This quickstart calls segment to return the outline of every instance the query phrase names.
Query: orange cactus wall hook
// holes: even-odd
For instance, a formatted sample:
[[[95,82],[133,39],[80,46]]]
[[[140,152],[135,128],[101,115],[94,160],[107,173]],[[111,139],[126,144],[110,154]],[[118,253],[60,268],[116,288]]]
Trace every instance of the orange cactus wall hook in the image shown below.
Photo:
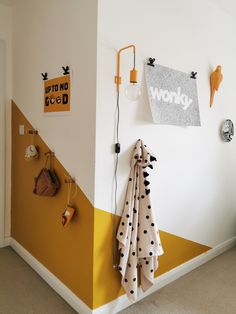
[[[214,99],[215,91],[218,91],[221,81],[222,83],[223,77],[223,76],[221,72],[222,68],[221,65],[218,65],[216,69],[211,73],[210,78],[210,107],[212,107]]]

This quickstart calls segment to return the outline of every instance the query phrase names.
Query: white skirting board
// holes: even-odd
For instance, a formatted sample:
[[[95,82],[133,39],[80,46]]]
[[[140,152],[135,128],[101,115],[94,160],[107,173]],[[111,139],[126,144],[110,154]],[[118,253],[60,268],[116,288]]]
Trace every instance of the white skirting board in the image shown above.
[[[226,251],[236,245],[236,236],[232,238],[202,254],[187,262],[183,264],[156,278],[153,286],[145,293],[140,292],[140,296],[135,303],[170,283],[182,276],[188,273],[194,269],[207,262]],[[126,295],[122,295],[117,299],[102,306],[98,308],[93,311],[94,314],[114,314],[128,307],[134,303],[129,301]]]
[[[26,250],[14,239],[9,239],[8,243],[53,289],[73,308],[80,314],[115,314],[133,304],[127,299],[126,295],[121,296],[115,300],[108,303],[96,309],[92,310],[69,289],[55,276]],[[156,278],[153,287],[149,289],[146,293],[140,293],[140,296],[138,300],[140,300],[161,288],[189,272],[219,255],[236,245],[236,236],[221,244],[185,263]]]
[[[11,238],[10,237],[6,237],[1,241],[0,242],[0,248],[2,248],[10,245]]]

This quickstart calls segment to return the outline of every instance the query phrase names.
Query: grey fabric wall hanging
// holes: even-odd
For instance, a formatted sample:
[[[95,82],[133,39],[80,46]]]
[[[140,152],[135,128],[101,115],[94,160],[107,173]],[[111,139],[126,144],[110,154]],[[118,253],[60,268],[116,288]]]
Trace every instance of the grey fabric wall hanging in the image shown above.
[[[195,79],[190,78],[190,74],[175,70],[164,66],[158,65],[153,66],[145,65],[145,72],[147,91],[152,114],[154,123],[158,124],[162,124],[182,126],[201,126],[200,119],[197,88],[197,83]]]

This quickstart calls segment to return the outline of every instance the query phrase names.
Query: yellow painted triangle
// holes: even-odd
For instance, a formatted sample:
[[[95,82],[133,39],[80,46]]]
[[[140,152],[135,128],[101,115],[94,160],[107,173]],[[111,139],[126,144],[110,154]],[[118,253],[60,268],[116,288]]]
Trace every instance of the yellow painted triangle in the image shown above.
[[[95,208],[94,223],[94,255],[93,257],[94,261],[93,267],[93,308],[97,308],[115,299],[124,293],[124,291],[121,287],[121,277],[118,271],[113,268],[113,226],[117,224],[119,217],[115,217],[115,220],[113,214]],[[156,274],[158,276],[186,262],[210,249],[210,247],[194,242],[172,234],[160,230],[160,236],[164,250],[164,254],[159,259],[159,268]]]
[[[165,253],[159,257],[159,267],[156,276],[158,276],[169,271],[174,268],[211,249],[210,247],[201,244],[163,231],[159,231],[163,248]]]

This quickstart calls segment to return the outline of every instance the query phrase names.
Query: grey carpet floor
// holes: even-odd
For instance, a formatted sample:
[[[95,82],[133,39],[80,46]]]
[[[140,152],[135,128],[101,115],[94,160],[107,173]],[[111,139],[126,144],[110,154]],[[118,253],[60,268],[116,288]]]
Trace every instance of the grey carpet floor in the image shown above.
[[[236,247],[193,271],[125,310],[119,313],[126,314],[198,314],[236,314]],[[0,249],[0,314],[71,314],[76,312],[56,293],[10,248]]]
[[[9,247],[0,249],[0,314],[72,314],[77,313],[46,283],[31,267],[30,267]]]
[[[119,313],[126,314],[139,314],[143,313],[150,314],[230,314],[236,314],[236,247],[230,250],[175,281],[144,299]]]

